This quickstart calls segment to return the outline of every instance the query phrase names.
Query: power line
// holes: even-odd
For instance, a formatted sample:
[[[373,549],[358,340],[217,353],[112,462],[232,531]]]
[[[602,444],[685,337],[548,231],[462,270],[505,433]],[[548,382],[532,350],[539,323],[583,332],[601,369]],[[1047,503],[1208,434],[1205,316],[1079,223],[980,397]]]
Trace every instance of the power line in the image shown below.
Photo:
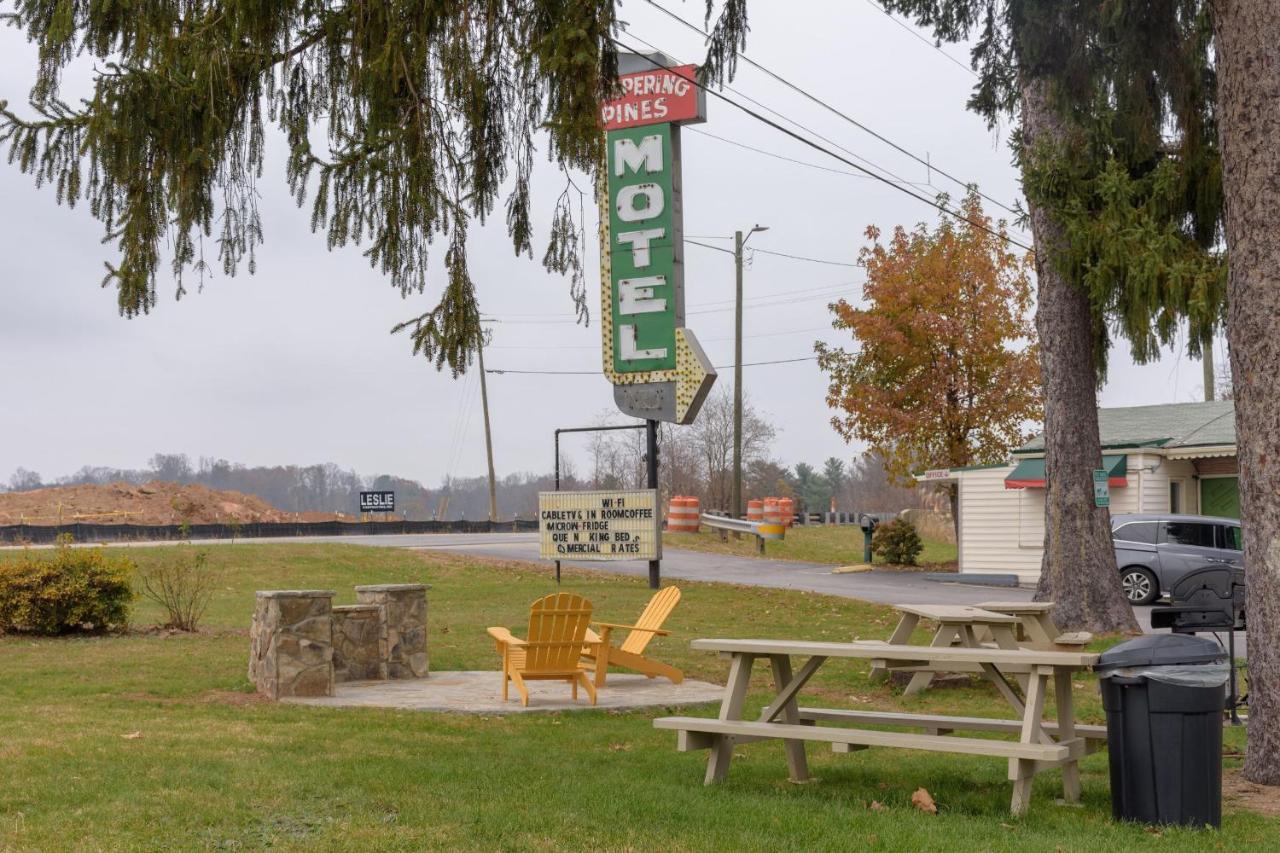
[[[702,243],[696,240],[685,238],[683,242],[707,249],[733,255],[737,254],[733,250],[704,243]]]
[[[522,350],[599,350],[600,344],[582,345],[488,345],[485,349],[492,350],[499,349]],[[782,331],[744,335],[744,339],[755,339],[787,336],[801,334],[807,334],[835,330],[830,326],[824,326]],[[704,339],[699,342],[706,344],[734,341],[733,336]]]
[[[543,370],[508,369],[489,368],[485,372],[489,374],[536,375],[602,375],[599,370],[587,371],[565,371]],[[818,360],[816,355],[796,358],[743,363],[742,367],[748,367],[798,363]],[[714,369],[721,370],[731,369],[733,365],[717,365]]]
[[[749,309],[776,307],[807,302],[832,299],[841,295],[842,288],[833,288],[828,292],[816,292],[806,296],[798,297],[789,296],[787,292],[751,297],[751,301],[744,306]],[[576,324],[576,321],[553,318],[557,315],[547,315],[549,319],[540,319],[531,314],[524,318],[511,320],[483,316],[482,322],[499,323],[506,325],[545,325]],[[704,303],[696,303],[688,307],[696,310],[685,310],[688,316],[704,314],[719,313],[733,310],[733,300],[722,300]],[[806,291],[794,291],[802,294]],[[727,305],[720,304],[724,302],[731,303]],[[717,307],[699,307],[701,306],[719,306]]]
[[[847,288],[863,283],[854,281],[847,281],[813,287],[779,291],[770,293],[758,294],[746,298],[745,302],[752,303],[762,300],[769,300],[806,295],[814,296],[836,295]],[[727,298],[695,303],[689,303],[687,307],[701,308],[724,304],[735,304],[735,297],[725,297]]]
[[[688,125],[685,130],[701,135],[756,153],[786,162],[833,174],[864,180],[870,179],[867,175],[829,167],[794,158],[764,149],[755,147],[742,142],[714,134],[700,128]],[[903,181],[908,186],[932,186],[927,182],[919,182]],[[718,239],[730,239],[728,238],[714,238]]]
[[[744,53],[734,50],[740,58],[756,69],[826,110],[929,169],[935,171],[964,188],[977,185],[962,180],[915,154],[803,88],[750,58]],[[678,23],[706,38],[710,38],[710,33],[680,16],[653,0],[646,0],[647,3]],[[1017,210],[979,191],[981,197],[1017,216]],[[897,20],[889,14],[890,19]]]
[[[756,99],[742,90],[726,84],[724,88],[757,107],[831,145],[871,168],[878,170],[888,176],[874,175],[879,180],[899,183],[912,186],[912,182],[868,158],[857,153],[806,125],[778,111]],[[632,33],[628,33],[629,37],[634,38],[652,50],[664,53],[659,47]],[[696,81],[692,81],[705,91],[710,91]],[[861,171],[871,174],[868,169],[858,166]],[[614,39],[615,43],[621,43]]]
[[[727,103],[751,117],[796,140],[849,166],[865,173],[879,181],[947,215],[1029,252],[1035,251],[1032,247],[977,221],[972,220],[960,213],[902,186],[851,161],[747,107],[691,78],[678,75],[709,94]],[[636,55],[644,58],[657,68],[663,67],[632,46],[614,38],[615,43]],[[639,40],[655,51],[660,49],[639,38]]]
[[[980,77],[972,68],[942,49],[940,45],[930,41],[923,36],[915,29],[901,20],[872,0],[865,0],[873,8],[882,13],[892,21],[915,38],[936,51],[948,60],[975,78]]]
[[[757,247],[753,247],[750,251],[761,254],[827,265],[855,268],[862,266],[858,263],[815,258],[769,250]]]
[[[821,264],[856,268],[860,266],[856,263],[817,258],[789,253],[774,251],[756,247],[752,248],[746,251],[801,261]],[[736,253],[732,250],[700,242],[686,237],[683,242],[704,248],[732,255]]]
[[[827,299],[841,295],[848,288],[862,283],[851,281],[810,288],[805,288],[755,295],[744,300],[746,308],[764,308]],[[510,325],[577,324],[574,320],[558,319],[562,315],[554,313],[537,314],[514,314],[497,317],[490,315],[482,315],[482,322]],[[685,311],[689,315],[716,313],[732,310],[736,301],[732,298],[688,304],[687,308],[698,309]],[[519,319],[504,319],[512,316]]]

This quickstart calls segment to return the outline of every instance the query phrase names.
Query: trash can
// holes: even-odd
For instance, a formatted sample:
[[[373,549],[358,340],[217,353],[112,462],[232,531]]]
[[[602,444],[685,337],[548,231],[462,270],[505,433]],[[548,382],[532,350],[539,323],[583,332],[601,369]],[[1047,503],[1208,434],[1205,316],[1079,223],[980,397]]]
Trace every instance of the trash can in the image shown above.
[[[1101,655],[1097,667],[1107,723],[1113,817],[1147,823],[1218,827],[1221,820],[1221,755],[1225,687],[1229,674],[1225,651],[1212,640],[1181,634],[1148,635],[1116,646]]]

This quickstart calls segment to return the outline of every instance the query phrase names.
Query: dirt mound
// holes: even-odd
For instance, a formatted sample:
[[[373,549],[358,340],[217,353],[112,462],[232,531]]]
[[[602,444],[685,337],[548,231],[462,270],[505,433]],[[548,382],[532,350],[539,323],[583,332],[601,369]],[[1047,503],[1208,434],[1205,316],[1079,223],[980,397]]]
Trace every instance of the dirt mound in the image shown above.
[[[54,487],[14,493],[0,493],[0,525],[24,523],[42,525],[79,522],[157,525],[166,524],[281,522],[294,520],[294,515],[278,510],[259,497],[237,492],[213,490],[198,484],[185,485],[155,481],[142,485],[123,483]]]

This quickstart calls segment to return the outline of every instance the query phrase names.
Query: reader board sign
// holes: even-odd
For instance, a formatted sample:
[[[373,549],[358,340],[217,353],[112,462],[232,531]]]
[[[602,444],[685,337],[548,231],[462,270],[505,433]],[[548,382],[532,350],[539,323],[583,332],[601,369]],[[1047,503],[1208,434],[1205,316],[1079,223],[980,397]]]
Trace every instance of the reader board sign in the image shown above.
[[[359,495],[359,506],[360,512],[395,512],[395,491],[362,491]]]
[[[619,82],[622,95],[601,106],[601,124],[605,130],[615,130],[651,124],[693,122],[705,120],[705,93],[696,83],[697,67],[692,64],[674,67],[655,67],[632,73],[620,75]]]
[[[656,490],[632,490],[628,491],[574,491],[540,492],[539,500],[540,557],[549,560],[656,560],[661,558],[660,514]]]

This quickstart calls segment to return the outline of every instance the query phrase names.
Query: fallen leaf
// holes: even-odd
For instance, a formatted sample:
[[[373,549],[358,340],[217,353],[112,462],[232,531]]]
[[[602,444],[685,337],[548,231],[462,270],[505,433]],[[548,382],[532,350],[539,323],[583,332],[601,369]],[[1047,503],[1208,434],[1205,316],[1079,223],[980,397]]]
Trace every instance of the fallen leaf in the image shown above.
[[[631,748],[631,744],[627,743],[612,743],[609,747],[610,751],[618,752],[619,751],[629,751]]]
[[[869,810],[879,812],[887,811],[889,809],[879,801],[874,800],[868,805]]]
[[[1162,837],[1163,833],[1158,827],[1154,826],[1147,826],[1143,828],[1147,833],[1151,834],[1157,837]]]
[[[134,732],[126,733],[120,736],[124,739],[140,739],[142,735],[141,731],[135,731]]]
[[[912,804],[921,811],[931,814],[937,814],[937,807],[934,800],[926,789],[922,787],[914,792],[911,798]]]

